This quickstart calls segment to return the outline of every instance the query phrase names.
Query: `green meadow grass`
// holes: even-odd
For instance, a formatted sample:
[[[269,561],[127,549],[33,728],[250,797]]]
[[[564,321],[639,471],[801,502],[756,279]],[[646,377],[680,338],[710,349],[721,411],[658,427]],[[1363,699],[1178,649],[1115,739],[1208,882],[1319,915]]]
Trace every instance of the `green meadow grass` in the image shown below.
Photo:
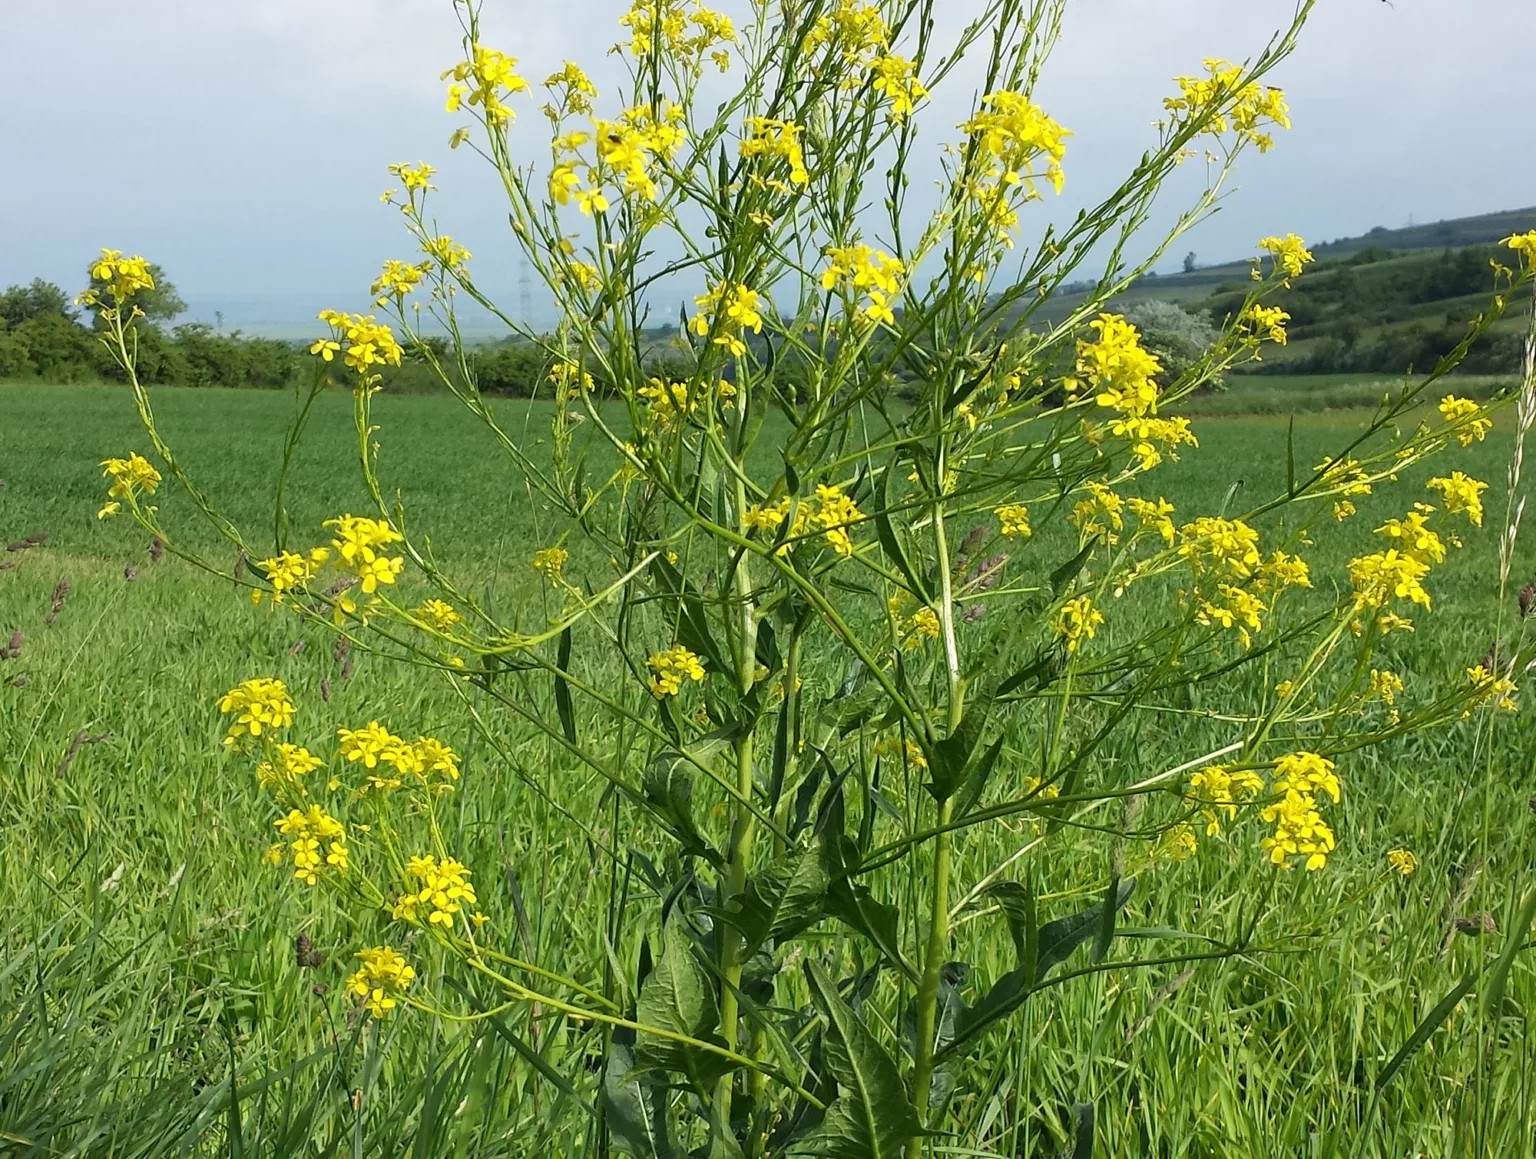
[[[126,393],[111,388],[0,387],[0,538],[51,533],[0,575],[0,640],[23,631],[21,656],[0,661],[0,1152],[31,1156],[560,1156],[592,1154],[593,1034],[526,1008],[468,1027],[407,1013],[359,1028],[341,994],[351,952],[380,930],[263,864],[271,813],[245,761],[224,753],[216,696],[250,675],[277,675],[293,690],[305,738],[371,719],[443,737],[467,756],[451,819],[503,948],[581,979],[599,979],[611,956],[632,963],[642,924],[605,943],[606,848],[665,858],[666,846],[533,734],[474,735],[455,689],[371,656],[337,657],[331,638],[170,557],[152,563],[144,536],[124,520],[98,522],[100,458],[148,448]],[[1239,920],[1232,897],[1267,906],[1254,953],[1199,965],[1113,970],[1056,986],[980,1049],[959,1081],[960,1118],[974,1129],[937,1142],[940,1154],[1055,1156],[1076,1100],[1096,1103],[1102,1156],[1520,1156],[1536,1154],[1536,1053],[1526,1017],[1536,1000],[1531,957],[1516,958],[1503,1008],[1484,1019],[1474,998],[1460,1004],[1383,1092],[1371,1127],[1364,1127],[1376,1077],[1464,973],[1497,953],[1532,874],[1533,733],[1525,712],[1489,731],[1484,718],[1340,761],[1346,799],[1330,812],[1341,846],[1324,873],[1273,874],[1259,862],[1256,818],[1178,864],[1132,849],[1143,878],[1131,908],[1138,923],[1226,936]],[[538,615],[526,559],[544,541],[527,499],[488,435],[446,398],[379,398],[381,474],[440,558],[489,602]],[[166,389],[154,397],[169,439],[218,506],[248,529],[265,529],[288,395]],[[1497,618],[1496,537],[1504,506],[1494,484],[1487,523],[1433,578],[1436,609],[1388,647],[1410,704],[1484,655]],[[1185,513],[1237,510],[1284,485],[1287,417],[1202,418],[1201,448],[1151,477]],[[1031,870],[1055,913],[1104,882],[1104,841],[1054,837],[1046,856],[1021,855],[1035,823],[1019,819],[956,840],[958,886]],[[319,540],[326,516],[365,509],[347,396],[325,396],[290,486],[295,535]],[[1188,716],[1151,719],[1115,758],[1151,775],[1226,736],[1194,706]],[[1381,517],[1419,498],[1420,470],[1310,554],[1316,584],[1336,584]],[[1009,936],[995,916],[967,912],[957,926],[957,951],[984,980],[1011,966]],[[1360,425],[1358,412],[1298,416],[1297,466],[1308,467]],[[1503,430],[1435,465],[1501,481],[1513,441]],[[167,525],[203,549],[218,545],[169,487],[160,497]],[[444,1009],[465,1010],[464,997],[427,963],[422,990]],[[1498,933],[1446,938],[1449,919],[1488,911]],[[1402,845],[1419,855],[1420,871],[1407,881],[1386,872],[1385,851]],[[300,969],[292,949],[301,932],[328,956],[318,969]],[[43,623],[62,580],[70,590],[51,626]],[[521,431],[525,407],[507,402],[504,421]],[[1516,586],[1531,572],[1532,552],[1520,550]],[[526,428],[529,447],[543,430],[537,410]],[[1143,949],[1117,943],[1114,958],[1143,957]]]

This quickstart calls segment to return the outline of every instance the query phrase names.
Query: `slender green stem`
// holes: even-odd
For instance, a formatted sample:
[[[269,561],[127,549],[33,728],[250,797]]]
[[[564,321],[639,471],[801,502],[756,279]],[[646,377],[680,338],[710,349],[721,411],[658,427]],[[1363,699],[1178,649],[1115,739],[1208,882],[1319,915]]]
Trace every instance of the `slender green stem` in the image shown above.
[[[929,928],[917,998],[915,1057],[913,1076],[913,1097],[920,1116],[926,1120],[932,1085],[940,977],[947,952],[949,933],[949,896],[950,888],[953,797],[945,797],[939,808],[929,912]],[[953,614],[953,583],[942,499],[933,505],[933,527],[940,582],[940,620],[948,692],[947,731],[952,736],[963,721],[965,692]],[[918,1159],[923,1149],[923,1136],[916,1136],[907,1143],[908,1159]],[[945,457],[941,448],[937,476],[942,480],[945,475]]]

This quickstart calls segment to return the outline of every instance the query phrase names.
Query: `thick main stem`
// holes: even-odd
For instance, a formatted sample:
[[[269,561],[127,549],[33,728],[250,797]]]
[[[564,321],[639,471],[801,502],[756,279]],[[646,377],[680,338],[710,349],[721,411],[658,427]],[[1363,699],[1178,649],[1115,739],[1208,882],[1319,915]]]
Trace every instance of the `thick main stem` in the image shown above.
[[[917,999],[913,1096],[919,1116],[926,1121],[932,1085],[941,975],[948,948],[951,845],[952,798],[946,797],[940,805],[935,843],[928,935]],[[965,687],[961,671],[953,613],[953,585],[942,501],[934,505],[933,522],[941,590],[939,614],[948,686],[947,735],[954,735],[963,720]],[[920,1159],[924,1136],[916,1136],[907,1143],[907,1159]],[[940,456],[939,477],[944,478],[944,461]]]
[[[734,742],[737,792],[724,890],[720,901],[726,910],[743,897],[757,824],[756,814],[748,807],[755,791],[753,734],[749,728]],[[756,626],[751,577],[747,553],[741,552],[734,570],[733,596],[736,601],[734,630],[738,689],[742,696],[749,694],[756,677]],[[735,1049],[738,1036],[739,1010],[738,993],[744,965],[744,939],[735,928],[721,921],[717,943],[722,981],[720,1005],[722,1035],[729,1048]],[[717,1083],[718,1122],[729,1123],[733,1089],[733,1076],[725,1075]],[[738,511],[746,511],[746,492],[738,475],[736,488]]]
[[[944,829],[935,837],[934,862],[928,936],[918,994],[913,1095],[919,1114],[925,1118],[931,1091],[936,1038],[939,984],[948,941],[948,899],[951,868],[951,831]],[[952,801],[946,801],[940,806],[939,823],[946,827],[952,819]],[[917,1159],[922,1150],[922,1136],[909,1140],[907,1151],[909,1159]]]

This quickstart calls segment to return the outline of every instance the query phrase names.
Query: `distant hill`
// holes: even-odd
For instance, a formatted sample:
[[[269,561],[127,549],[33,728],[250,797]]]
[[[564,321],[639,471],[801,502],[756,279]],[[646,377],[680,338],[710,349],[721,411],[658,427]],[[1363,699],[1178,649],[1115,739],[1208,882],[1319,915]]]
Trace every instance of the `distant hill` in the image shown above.
[[[1341,239],[1312,246],[1314,254],[1319,260],[1373,248],[1401,251],[1454,248],[1493,243],[1513,234],[1536,229],[1536,207],[1532,207],[1392,229],[1378,226],[1359,237]]]
[[[1487,305],[1494,284],[1488,261],[1497,256],[1496,243],[1511,234],[1536,229],[1536,207],[1392,229],[1378,227],[1363,235],[1312,245],[1316,263],[1275,302],[1292,315],[1289,346],[1267,350],[1260,371],[1283,374],[1402,373],[1411,366],[1423,370],[1458,343],[1469,320]],[[1175,302],[1189,311],[1208,315],[1218,326],[1239,306],[1250,283],[1251,262],[1245,259],[1172,275],[1143,277],[1115,299],[1113,308],[1121,312],[1150,299]],[[1500,322],[1464,363],[1466,371],[1503,375],[1518,363],[1523,319],[1513,315]],[[1035,316],[1042,322],[1060,322],[1086,297],[1086,289],[1054,297]]]

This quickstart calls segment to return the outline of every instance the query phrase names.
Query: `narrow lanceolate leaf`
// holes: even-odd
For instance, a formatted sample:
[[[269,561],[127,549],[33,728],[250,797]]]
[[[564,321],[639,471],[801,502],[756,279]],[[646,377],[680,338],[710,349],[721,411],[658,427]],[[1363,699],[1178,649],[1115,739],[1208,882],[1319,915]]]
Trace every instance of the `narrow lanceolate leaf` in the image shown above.
[[[711,974],[701,961],[687,930],[685,918],[676,908],[663,929],[663,954],[640,990],[636,1020],[643,1026],[701,1041],[719,1042],[714,1032],[719,1022],[718,1002]],[[641,1066],[674,1072],[687,1078],[699,1091],[707,1091],[717,1077],[732,1068],[729,1061],[714,1053],[663,1035],[640,1031],[634,1056]]]
[[[1033,928],[1032,895],[1028,903],[1018,890],[997,891],[1008,918],[1020,959],[1019,967],[1002,975],[976,1005],[962,1013],[952,1043],[941,1045],[936,1054],[939,1061],[973,1046],[986,1031],[1019,1009],[1055,966],[1062,964],[1077,947],[1104,929],[1108,918],[1105,912],[1107,901],[1115,912],[1124,906],[1135,887],[1134,877],[1117,883],[1112,896],[1076,913],[1042,925],[1029,937]]]
[[[906,580],[912,593],[925,604],[931,602],[925,584],[910,563],[890,517],[892,502],[892,480],[894,471],[889,465],[883,473],[875,518],[878,539],[886,556]]]
[[[1508,975],[1518,953],[1524,947],[1527,934],[1536,916],[1536,887],[1524,897],[1516,921],[1507,932],[1505,945],[1500,955],[1489,972],[1488,979],[1482,988],[1480,997],[1483,1015],[1497,1018],[1502,1008]]]
[[[557,652],[557,670],[554,693],[558,715],[565,738],[572,745],[578,744],[574,711],[569,685],[563,673],[569,671],[572,643],[571,628],[567,627],[560,635]]]
[[[896,1063],[838,993],[836,983],[813,961],[805,967],[814,1003],[825,1022],[823,1040],[826,1064],[840,1091],[819,1127],[796,1147],[799,1152],[839,1159],[899,1159],[907,1143],[922,1132],[921,1121],[903,1085]]]

